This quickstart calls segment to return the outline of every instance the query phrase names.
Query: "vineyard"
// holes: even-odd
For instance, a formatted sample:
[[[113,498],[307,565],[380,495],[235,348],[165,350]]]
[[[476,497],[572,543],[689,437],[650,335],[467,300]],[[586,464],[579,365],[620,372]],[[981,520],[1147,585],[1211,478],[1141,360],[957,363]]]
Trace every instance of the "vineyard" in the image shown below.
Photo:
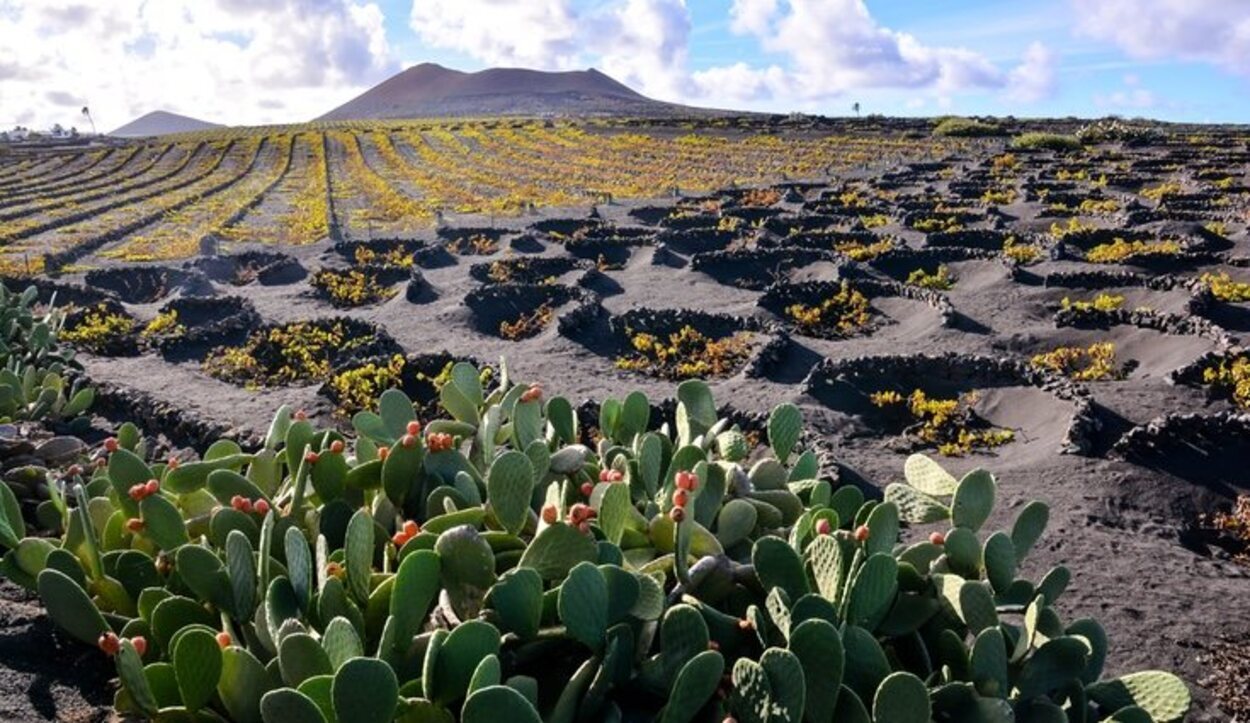
[[[111,713],[158,720],[575,721],[1218,721],[1250,717],[1250,481],[1250,135],[1245,128],[1072,121],[757,118],[335,122],[219,130],[0,153],[0,663],[0,718],[102,720]]]
[[[705,192],[720,187],[819,178],[860,166],[931,158],[957,144],[811,132],[775,133],[756,128],[699,130],[678,125],[635,129],[603,123],[473,121],[457,123],[345,123],[235,129],[183,134],[0,166],[0,275],[27,276],[43,272],[49,263],[74,271],[122,262],[172,261],[191,258],[208,242],[227,250],[234,244],[306,245],[330,236],[333,240],[411,236],[453,216],[516,217],[542,209],[587,207],[603,202]]]

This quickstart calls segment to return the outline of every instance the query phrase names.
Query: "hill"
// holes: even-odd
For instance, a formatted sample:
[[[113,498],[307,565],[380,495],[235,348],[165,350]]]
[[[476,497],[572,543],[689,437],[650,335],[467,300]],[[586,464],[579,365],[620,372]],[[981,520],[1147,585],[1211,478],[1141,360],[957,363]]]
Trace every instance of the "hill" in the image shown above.
[[[528,116],[613,115],[660,117],[708,112],[648,98],[597,70],[550,72],[513,68],[496,68],[473,72],[463,72],[431,63],[424,63],[404,70],[317,119],[331,120],[518,115]]]
[[[223,126],[167,111],[153,111],[133,120],[109,133],[108,135],[122,137],[134,137],[155,136],[173,133],[207,130]]]

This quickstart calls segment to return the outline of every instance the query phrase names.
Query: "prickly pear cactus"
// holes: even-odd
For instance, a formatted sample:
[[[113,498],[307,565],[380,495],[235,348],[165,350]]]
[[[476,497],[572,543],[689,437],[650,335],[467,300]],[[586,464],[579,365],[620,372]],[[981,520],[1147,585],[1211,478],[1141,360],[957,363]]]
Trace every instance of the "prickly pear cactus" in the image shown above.
[[[158,720],[436,722],[633,720],[848,721],[903,723],[936,720],[1182,720],[1189,706],[1189,689],[1169,672],[1148,671],[1102,680],[1109,644],[1099,623],[1086,618],[1065,625],[1055,606],[1072,575],[1060,565],[1033,581],[1020,576],[1049,519],[1045,504],[1024,504],[1008,530],[989,531],[998,483],[981,469],[957,479],[927,457],[913,456],[879,499],[821,477],[821,460],[802,443],[802,413],[792,404],[776,408],[761,428],[743,429],[719,417],[708,385],[691,380],[678,387],[673,417],[661,420],[642,393],[600,403],[597,432],[581,428],[574,405],[529,386],[457,363],[436,381],[446,418],[418,420],[414,403],[396,389],[353,419],[354,439],[281,408],[260,450],[219,441],[197,462],[170,465],[149,461],[136,429],[126,428],[92,471],[52,486],[64,530],[60,537],[19,538],[28,523],[0,485],[0,574],[39,593],[51,617],[69,636],[114,657],[122,685],[116,701],[121,714]]]

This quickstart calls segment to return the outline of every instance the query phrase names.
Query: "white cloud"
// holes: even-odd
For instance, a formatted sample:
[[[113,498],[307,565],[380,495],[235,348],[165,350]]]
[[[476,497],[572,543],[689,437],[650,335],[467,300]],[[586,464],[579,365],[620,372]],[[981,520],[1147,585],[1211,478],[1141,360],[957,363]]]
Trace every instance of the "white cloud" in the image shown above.
[[[1243,0],[1079,0],[1073,0],[1078,32],[1092,38],[1112,42],[1132,57],[1146,59],[1170,58],[1211,63],[1240,74],[1250,74],[1250,3]]]
[[[84,125],[78,113],[81,104],[90,105],[100,130],[108,130],[150,110],[164,109],[213,120],[240,123],[304,121],[398,69],[391,57],[383,26],[383,14],[376,4],[345,0],[114,0],[104,3],[87,3],[70,0],[0,0],[0,78],[4,79],[0,102],[0,124],[14,123]]]
[[[413,0],[409,22],[413,30],[427,46],[457,50],[489,65],[509,65],[551,70],[562,70],[598,66],[618,80],[660,98],[679,101],[690,90],[686,66],[691,21],[684,0],[613,0],[582,11],[570,0]]]
[[[696,85],[706,94],[731,98],[764,99],[806,103],[838,97],[852,90],[904,89],[948,99],[952,94],[999,89],[1014,100],[1031,102],[1049,96],[1054,90],[1053,55],[1040,43],[1030,47],[1020,66],[1006,73],[981,54],[965,48],[927,45],[913,35],[883,27],[873,18],[863,0],[734,0],[730,14],[732,32],[755,37],[762,49],[786,62],[757,69],[742,63],[705,70],[695,74]]]
[[[1057,84],[1055,74],[1056,56],[1041,42],[1034,42],[1026,50],[1022,63],[1009,72],[1005,97],[1010,100],[1023,103],[1035,103],[1054,96]]]
[[[582,49],[577,15],[567,0],[528,0],[519,3],[506,0],[414,0],[410,15],[410,27],[428,46],[459,50],[491,65],[516,66],[553,70],[561,70],[577,67]]]
[[[685,0],[599,0],[588,8],[571,0],[538,0],[524,3],[501,0],[413,0],[410,25],[427,45],[461,51],[487,64],[515,64],[548,69],[598,66],[621,81],[659,98],[717,105],[778,101],[808,108],[852,90],[907,89],[943,97],[971,91],[1001,91],[1020,101],[1047,98],[1054,89],[1053,55],[1041,44],[1030,48],[1019,68],[1006,72],[977,52],[964,48],[927,45],[914,36],[881,26],[871,15],[863,0],[734,0],[729,11],[729,29],[752,40],[777,61],[754,66],[743,61],[691,71],[687,64],[691,20]]]
[[[1154,91],[1141,86],[1140,78],[1135,74],[1130,73],[1123,77],[1123,87],[1108,93],[1098,93],[1093,96],[1095,106],[1108,110],[1133,110],[1137,111],[1156,108],[1162,104],[1162,100]]]

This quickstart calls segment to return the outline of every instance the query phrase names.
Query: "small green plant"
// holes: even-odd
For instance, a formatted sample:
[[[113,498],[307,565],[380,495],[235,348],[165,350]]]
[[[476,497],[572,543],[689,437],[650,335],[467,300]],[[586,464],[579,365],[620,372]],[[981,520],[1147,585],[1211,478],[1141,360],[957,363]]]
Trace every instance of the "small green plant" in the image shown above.
[[[940,120],[933,130],[933,135],[948,137],[982,137],[1003,135],[1004,131],[1000,126],[994,123],[985,122],[969,118],[949,117]]]
[[[1061,302],[1061,308],[1065,310],[1072,309],[1079,311],[1086,311],[1095,310],[1101,312],[1109,312],[1122,308],[1125,302],[1125,296],[1101,292],[1091,300],[1072,300],[1068,297],[1064,297]]]
[[[112,310],[105,304],[101,303],[78,316],[74,323],[68,324],[61,331],[60,338],[66,342],[95,353],[105,353],[134,332],[135,320],[122,312]]]
[[[977,450],[988,450],[1011,442],[1015,438],[1012,430],[993,427],[977,416],[972,409],[978,397],[974,392],[952,399],[941,399],[928,396],[923,390],[917,389],[905,397],[894,390],[870,394],[870,401],[879,408],[901,412],[911,421],[905,432],[926,444],[934,446],[942,456],[963,456]]]
[[[1115,344],[1110,342],[1099,342],[1086,347],[1066,346],[1032,356],[1031,363],[1034,367],[1051,371],[1079,381],[1102,381],[1123,379],[1126,375],[1124,366],[1117,362]]]
[[[1041,246],[1034,244],[1023,244],[1018,242],[1014,236],[1010,236],[1004,241],[1003,250],[1003,255],[1021,265],[1029,265],[1039,261],[1044,257],[1044,252]]]
[[[1126,241],[1121,238],[1115,238],[1111,244],[1102,244],[1092,247],[1086,254],[1086,260],[1092,263],[1106,264],[1123,262],[1144,257],[1173,256],[1180,254],[1183,250],[1179,242],[1169,240],[1150,242],[1140,240]]]
[[[1210,386],[1216,391],[1228,397],[1238,406],[1244,409],[1250,409],[1250,357],[1243,355],[1238,355],[1230,359],[1223,359],[1203,370],[1203,383]]]
[[[1200,279],[1200,283],[1210,290],[1213,296],[1222,301],[1233,303],[1237,303],[1250,301],[1250,282],[1239,282],[1232,279],[1227,272],[1216,273],[1204,273]]]
[[[618,368],[671,379],[687,379],[699,377],[722,377],[731,375],[745,364],[751,353],[753,335],[749,332],[738,332],[720,339],[713,339],[688,325],[663,337],[649,333],[626,331],[632,353],[618,357],[615,362]]]
[[[870,324],[872,317],[872,310],[867,297],[843,280],[838,292],[814,305],[793,304],[785,308],[785,315],[804,333],[824,334],[836,336],[849,336],[863,329]]]
[[[368,337],[353,334],[342,320],[298,322],[270,327],[256,331],[240,346],[216,348],[203,361],[203,369],[212,376],[250,387],[279,386],[302,382],[324,380],[329,377],[333,360],[371,342]]]
[[[159,313],[148,323],[139,334],[146,339],[159,338],[175,338],[180,337],[186,333],[186,326],[179,322],[176,309],[172,309]]]
[[[922,268],[913,270],[908,276],[906,283],[923,288],[938,290],[949,290],[955,285],[956,279],[951,275],[947,266],[943,264],[938,266],[935,272],[931,273]]]
[[[512,341],[516,341],[538,335],[550,324],[554,317],[554,308],[549,302],[545,302],[531,312],[523,312],[515,320],[505,320],[500,323],[499,330],[500,337]]]
[[[1038,132],[1027,132],[1015,137],[1011,143],[1011,148],[1019,150],[1049,150],[1059,152],[1068,152],[1079,151],[1083,148],[1080,139],[1072,135]]]
[[[344,270],[322,269],[314,273],[311,284],[330,300],[335,307],[348,308],[378,303],[390,299],[397,293],[396,289],[380,283],[376,274],[352,268]]]

